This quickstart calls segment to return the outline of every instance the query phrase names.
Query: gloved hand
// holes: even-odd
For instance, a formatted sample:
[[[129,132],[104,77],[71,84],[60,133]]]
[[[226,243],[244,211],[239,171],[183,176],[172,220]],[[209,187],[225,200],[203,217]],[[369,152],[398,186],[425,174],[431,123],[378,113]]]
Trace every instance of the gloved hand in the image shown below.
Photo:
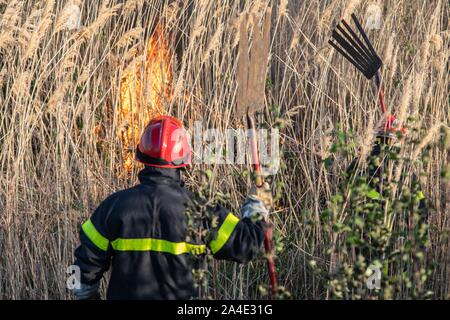
[[[266,219],[269,215],[273,205],[273,199],[269,184],[264,182],[263,186],[259,187],[253,186],[250,191],[249,195],[247,197],[241,210],[242,217],[252,217],[258,215],[260,215]]]
[[[400,126],[400,124],[396,117],[393,115],[388,115],[385,119],[381,119],[377,126],[378,132],[378,136],[392,138],[397,138],[397,132],[401,132],[403,136],[405,135],[406,131],[404,127]]]
[[[81,285],[79,289],[75,288],[73,291],[74,295],[76,296],[78,300],[96,300],[100,299],[100,297],[98,291],[100,284],[100,282],[98,282],[92,285],[81,283]]]
[[[261,187],[257,187],[256,185],[253,185],[249,193],[249,197],[250,197],[261,200],[266,208],[270,211],[272,209],[273,205],[273,198],[270,186],[266,181]]]

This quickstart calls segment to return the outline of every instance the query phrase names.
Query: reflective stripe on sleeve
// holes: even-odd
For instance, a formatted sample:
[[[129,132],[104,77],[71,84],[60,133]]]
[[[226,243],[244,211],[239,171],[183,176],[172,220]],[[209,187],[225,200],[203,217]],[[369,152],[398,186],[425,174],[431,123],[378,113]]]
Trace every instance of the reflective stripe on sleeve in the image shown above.
[[[106,251],[107,251],[109,243],[109,240],[99,233],[90,219],[89,219],[82,225],[82,229],[83,231],[92,243],[101,250]]]
[[[231,213],[229,213],[218,230],[216,239],[212,241],[211,241],[209,245],[213,253],[214,254],[218,252],[225,244],[227,242],[239,221],[240,221],[238,217],[237,217]]]
[[[425,199],[425,196],[423,192],[421,191],[419,191],[416,197],[417,201],[421,201],[421,200]]]

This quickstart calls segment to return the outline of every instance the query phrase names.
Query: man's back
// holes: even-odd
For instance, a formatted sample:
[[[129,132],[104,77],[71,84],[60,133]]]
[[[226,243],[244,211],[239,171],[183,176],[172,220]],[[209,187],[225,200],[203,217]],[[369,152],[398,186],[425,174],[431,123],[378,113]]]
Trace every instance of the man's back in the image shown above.
[[[160,170],[153,168],[147,168],[141,172],[140,177],[141,184],[129,189],[118,192],[107,198],[99,207],[90,220],[96,226],[96,230],[110,243],[107,250],[102,253],[100,248],[82,246],[76,251],[77,265],[88,259],[112,259],[112,271],[108,291],[108,299],[186,299],[195,295],[192,282],[192,254],[196,249],[200,252],[204,251],[204,245],[192,246],[186,243],[186,219],[185,208],[189,200],[187,193],[180,185],[180,179],[178,170]],[[92,272],[88,277],[88,281],[96,279],[97,274],[102,268],[93,268]],[[88,231],[84,236],[90,236]]]
[[[140,184],[132,188],[115,193],[102,202],[92,216],[83,226],[80,234],[81,244],[75,253],[76,264],[80,266],[82,273],[82,282],[91,285],[99,282],[104,272],[112,265],[112,270],[107,295],[108,299],[187,299],[196,296],[192,276],[193,262],[206,252],[206,244],[199,239],[197,243],[187,243],[187,207],[191,199],[188,193],[181,185],[180,173],[178,169],[161,169],[147,166],[139,175]],[[264,223],[260,221],[253,223],[249,217],[241,220],[218,205],[214,211],[218,221],[217,238],[208,244],[215,258],[245,262],[253,258],[258,251],[264,237]]]

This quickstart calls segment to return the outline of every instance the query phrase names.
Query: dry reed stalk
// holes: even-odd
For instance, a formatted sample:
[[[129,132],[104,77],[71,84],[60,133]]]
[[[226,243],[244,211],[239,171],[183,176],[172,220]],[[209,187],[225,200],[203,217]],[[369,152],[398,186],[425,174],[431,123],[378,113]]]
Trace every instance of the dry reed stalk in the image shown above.
[[[267,6],[268,3],[264,0],[255,0],[252,4],[249,11],[250,14],[260,15],[261,12],[264,12],[264,10]]]
[[[132,44],[133,41],[140,38],[144,31],[145,30],[141,27],[137,27],[128,31],[117,41],[116,46],[116,47],[120,49],[121,48],[127,47]]]
[[[9,47],[14,45],[16,40],[13,35],[14,30],[18,27],[18,23],[20,22],[20,15],[24,5],[24,1],[20,0],[11,0],[8,4],[0,20],[0,31],[1,29],[0,38],[0,49],[5,49]]]
[[[374,126],[375,122],[374,112],[370,112],[369,115],[368,125],[366,129],[364,137],[360,144],[361,145],[360,150],[360,159],[362,165],[366,162],[367,157],[371,150],[374,144],[375,138],[377,133]]]
[[[342,19],[349,21],[351,14],[354,13],[357,8],[361,3],[363,1],[359,0],[347,0],[347,1],[342,14]]]
[[[216,30],[207,47],[202,60],[202,63],[209,59],[211,53],[213,52],[219,47],[224,29],[223,24],[220,24]]]
[[[394,79],[397,71],[398,65],[398,58],[400,47],[397,45],[395,48],[391,62],[390,72],[389,73],[389,77],[391,80]]]
[[[430,52],[430,45],[429,36],[427,35],[419,51],[419,58],[418,63],[416,67],[416,74],[415,78],[413,82],[412,105],[412,110],[411,114],[414,115],[418,112],[421,96],[422,98],[423,89],[427,78],[427,74],[429,63],[428,63]]]
[[[22,9],[24,5],[24,1],[22,0],[10,0],[4,12],[0,21],[0,25],[3,30],[8,29],[9,29],[14,26],[19,22],[20,18],[20,14]]]
[[[28,71],[23,71],[14,77],[14,82],[12,90],[16,97],[19,97],[24,94],[28,95],[29,93],[29,89],[32,78],[32,74]]]
[[[433,34],[430,38],[430,42],[431,50],[434,52],[439,52],[442,48],[443,44],[443,40],[441,36],[438,34]]]
[[[431,143],[439,132],[442,125],[443,124],[439,123],[434,125],[434,126],[430,128],[425,136],[415,149],[412,154],[412,158],[413,160],[417,160],[419,156],[423,149]]]
[[[193,26],[192,30],[191,41],[191,45],[194,45],[195,41],[195,39],[202,36],[207,29],[205,25],[204,18],[205,20],[207,10],[209,6],[208,2],[204,1],[200,1],[199,7],[199,11]]]
[[[86,40],[93,36],[93,35],[98,33],[107,23],[113,16],[117,15],[117,11],[122,7],[122,4],[117,4],[113,6],[109,6],[110,0],[104,0],[98,14],[97,19],[88,26],[79,32],[78,36],[82,39]]]
[[[399,127],[402,127],[405,120],[406,120],[406,116],[410,105],[411,97],[412,76],[409,76],[404,85],[402,94],[398,108],[397,119],[399,123]]]
[[[3,87],[4,80],[6,75],[7,75],[7,70],[4,66],[0,71],[0,87]]]
[[[137,9],[143,6],[144,0],[130,0],[126,1],[123,7],[123,14],[125,15],[129,15],[137,11]]]
[[[47,111],[48,113],[53,114],[56,112],[64,98],[66,92],[70,85],[70,83],[68,79],[64,79],[58,87],[52,94],[49,99]]]
[[[391,33],[383,55],[383,59],[384,65],[389,66],[390,66],[393,61],[394,52],[396,35],[395,33]]]
[[[181,10],[180,6],[178,2],[172,2],[164,8],[163,16],[164,18],[164,23],[167,27],[168,28],[173,28],[177,26],[177,21],[179,17],[180,10]]]
[[[280,18],[288,14],[288,9],[287,9],[289,2],[289,0],[280,0],[280,5],[279,3],[278,10],[279,18]]]
[[[47,0],[44,9],[41,20],[37,26],[35,31],[32,35],[29,43],[27,49],[24,54],[24,59],[30,58],[35,52],[37,48],[42,41],[43,37],[45,36],[53,22],[53,9],[55,2],[54,0]]]
[[[331,27],[331,17],[334,12],[335,12],[338,1],[332,1],[325,9],[321,14],[318,20],[318,29],[320,34],[324,33],[329,31]]]

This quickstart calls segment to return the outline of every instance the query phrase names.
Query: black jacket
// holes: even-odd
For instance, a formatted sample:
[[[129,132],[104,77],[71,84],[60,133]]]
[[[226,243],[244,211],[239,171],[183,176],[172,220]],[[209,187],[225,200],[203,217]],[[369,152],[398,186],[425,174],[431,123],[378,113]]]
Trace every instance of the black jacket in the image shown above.
[[[384,171],[387,166],[390,160],[387,151],[383,151],[383,148],[390,144],[390,140],[391,138],[380,135],[376,137],[375,143],[367,160],[368,162],[368,167],[367,178],[369,186],[373,188],[381,196],[383,196],[384,179],[385,173]],[[417,195],[417,199],[419,202],[419,209],[423,221],[428,220],[428,212],[429,210],[426,198],[421,190],[417,177],[413,174],[412,179],[413,183],[418,185]],[[351,178],[357,167],[358,158],[355,158],[347,169],[347,178]],[[400,187],[402,186],[404,180],[402,177]]]
[[[210,250],[216,259],[224,259],[244,263],[254,258],[259,251],[264,238],[264,221],[252,222],[249,218],[240,219],[222,207],[217,206],[211,211],[217,223],[212,233],[212,239],[207,241],[199,237],[196,241],[186,242],[188,230],[187,225],[187,209],[192,203],[191,194],[181,186],[180,169],[162,169],[147,167],[139,173],[140,185],[115,193],[102,202],[89,220],[84,223],[80,232],[81,245],[75,250],[76,264],[81,268],[81,283],[95,284],[112,265],[112,270],[107,295],[107,299],[188,299],[196,296],[192,275],[192,270],[198,257]]]

